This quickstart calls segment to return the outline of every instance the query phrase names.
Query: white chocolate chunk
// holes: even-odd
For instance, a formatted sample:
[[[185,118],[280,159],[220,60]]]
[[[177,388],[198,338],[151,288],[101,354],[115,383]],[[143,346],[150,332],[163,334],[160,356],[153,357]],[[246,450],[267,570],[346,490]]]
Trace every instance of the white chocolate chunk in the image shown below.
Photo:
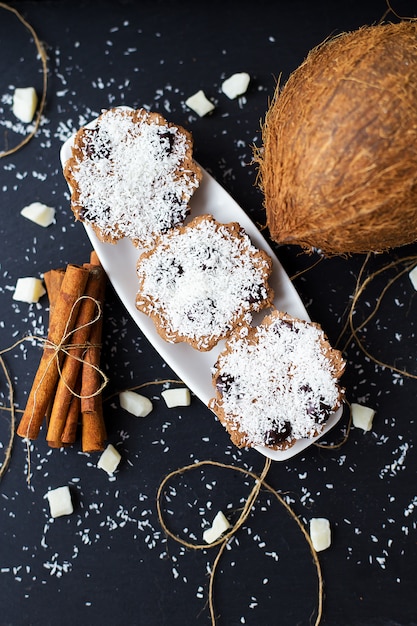
[[[417,266],[415,266],[409,273],[409,277],[413,287],[417,292]]]
[[[191,109],[201,117],[205,116],[207,114],[215,109],[214,104],[207,99],[203,90],[200,90],[188,98],[185,102],[186,106]]]
[[[42,280],[34,277],[24,277],[17,280],[13,297],[14,300],[29,303],[37,303],[42,296],[46,293]]]
[[[120,393],[119,396],[120,405],[121,407],[137,417],[145,417],[152,411],[153,407],[152,402],[146,397],[133,391],[127,390]]]
[[[68,486],[64,486],[48,491],[46,495],[49,501],[50,511],[51,516],[54,518],[66,515],[69,515],[73,513],[73,506],[71,498],[71,494]]]
[[[231,76],[222,83],[222,90],[225,95],[231,99],[233,99],[245,93],[247,90],[250,80],[249,74],[245,72],[236,73]]]
[[[310,536],[314,549],[318,552],[327,549],[331,544],[331,533],[329,520],[325,518],[312,518],[310,521]]]
[[[209,544],[215,542],[225,532],[230,528],[230,524],[225,516],[222,511],[219,511],[215,517],[213,521],[212,526],[203,532],[203,540]]]
[[[373,419],[376,412],[371,408],[355,403],[351,403],[352,422],[354,426],[362,429],[365,431],[370,431],[372,427]]]
[[[110,475],[114,473],[118,466],[121,460],[121,456],[117,449],[110,443],[102,453],[97,463],[97,467],[104,470]]]
[[[26,218],[39,225],[43,227],[47,227],[54,222],[55,214],[55,209],[39,202],[34,202],[29,205],[25,207],[21,210],[21,215]]]
[[[20,120],[25,123],[30,123],[33,119],[36,109],[38,101],[37,95],[35,89],[31,86],[26,88],[16,88],[13,97],[13,114]]]
[[[191,401],[191,397],[190,392],[188,388],[174,388],[162,391],[161,395],[164,399],[168,408],[172,408],[180,406],[189,406]]]

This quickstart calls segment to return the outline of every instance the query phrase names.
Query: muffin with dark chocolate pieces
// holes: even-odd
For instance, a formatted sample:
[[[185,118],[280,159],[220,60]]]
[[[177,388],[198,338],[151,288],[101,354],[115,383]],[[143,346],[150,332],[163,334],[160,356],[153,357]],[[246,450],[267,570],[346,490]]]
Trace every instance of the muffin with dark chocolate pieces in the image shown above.
[[[330,416],[342,404],[344,393],[338,382],[346,366],[340,351],[332,348],[320,326],[315,323],[295,318],[285,313],[274,310],[256,327],[247,327],[234,332],[228,340],[213,369],[213,383],[216,395],[208,404],[227,430],[233,443],[240,448],[262,446],[275,450],[284,450],[290,448],[300,439],[309,439],[321,434]]]
[[[113,243],[124,237],[131,239],[134,244],[141,247],[147,247],[153,243],[156,237],[174,227],[183,224],[190,211],[189,202],[202,177],[201,169],[193,160],[193,144],[191,134],[183,128],[168,122],[160,114],[141,109],[133,110],[123,106],[103,111],[91,127],[83,127],[75,135],[71,155],[64,167],[64,175],[71,189],[71,207],[77,220],[90,225],[100,240]]]
[[[224,224],[217,221],[210,215],[203,215],[195,218],[189,223],[160,236],[152,248],[142,253],[137,264],[139,285],[136,300],[136,307],[152,318],[159,333],[165,340],[172,343],[185,342],[200,351],[210,350],[222,339],[226,338],[234,328],[250,323],[253,313],[271,305],[274,293],[268,284],[273,264],[268,254],[255,247],[241,226],[235,222]]]

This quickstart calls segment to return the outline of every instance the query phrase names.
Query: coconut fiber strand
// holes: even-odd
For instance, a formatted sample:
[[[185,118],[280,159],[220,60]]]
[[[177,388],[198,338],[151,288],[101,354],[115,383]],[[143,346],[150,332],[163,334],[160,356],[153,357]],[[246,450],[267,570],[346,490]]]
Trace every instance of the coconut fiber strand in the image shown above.
[[[361,28],[326,41],[310,52],[305,60],[291,75],[281,91],[277,91],[265,118],[262,149],[256,156],[268,225],[272,239],[281,244],[297,244],[306,249],[318,248],[327,256],[385,250],[417,241],[417,24],[412,21]]]

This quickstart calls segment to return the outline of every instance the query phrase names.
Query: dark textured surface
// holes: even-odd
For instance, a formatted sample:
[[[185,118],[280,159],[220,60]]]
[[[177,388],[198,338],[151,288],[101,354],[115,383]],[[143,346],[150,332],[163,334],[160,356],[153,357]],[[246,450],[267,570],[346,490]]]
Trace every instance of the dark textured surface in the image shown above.
[[[46,335],[49,304],[44,297],[37,306],[12,301],[17,277],[37,276],[54,267],[87,261],[91,247],[82,225],[74,223],[59,160],[60,145],[73,131],[107,107],[120,104],[149,107],[193,132],[196,159],[217,178],[258,224],[265,223],[261,194],[255,185],[256,170],[251,163],[253,144],[260,146],[260,125],[279,75],[283,81],[313,47],[329,35],[379,21],[386,9],[385,1],[247,2],[74,2],[13,2],[35,29],[48,51],[49,80],[47,104],[39,134],[21,151],[0,161],[1,205],[0,238],[0,350],[28,334]],[[154,411],[143,421],[120,410],[116,396],[104,403],[109,439],[120,451],[123,459],[113,480],[96,467],[98,455],[81,454],[79,443],[63,451],[47,449],[43,431],[31,449],[31,485],[27,485],[27,453],[24,443],[16,438],[10,466],[0,485],[0,624],[103,624],[180,625],[209,623],[207,604],[208,571],[217,551],[192,552],[165,538],[158,520],[155,502],[157,487],[167,473],[197,460],[211,459],[261,472],[265,459],[254,451],[242,452],[232,447],[222,427],[195,397],[188,408],[166,410],[158,386],[143,390],[154,400]],[[323,624],[334,626],[411,626],[416,623],[415,583],[417,503],[415,446],[416,438],[415,413],[416,381],[375,364],[351,341],[345,353],[348,365],[344,381],[349,401],[365,403],[377,410],[372,433],[352,429],[348,442],[341,449],[327,450],[311,446],[302,456],[272,465],[266,480],[283,495],[304,524],[316,515],[330,518],[333,534],[332,547],[319,555],[325,583]],[[317,596],[316,576],[309,549],[297,525],[273,497],[265,491],[221,561],[214,591],[219,625],[290,626],[314,624]],[[220,508],[234,519],[253,484],[232,471],[206,468],[173,480],[167,517],[172,529],[196,540]],[[106,395],[156,379],[175,377],[137,329],[109,285],[105,310],[103,366],[110,380]],[[406,274],[391,287],[363,336],[370,354],[417,374],[415,336],[416,294]],[[41,86],[41,67],[28,33],[13,15],[0,9],[0,148],[20,140],[24,131],[11,114],[11,99],[15,86]],[[312,319],[321,323],[333,342],[341,331],[363,257],[325,260],[294,281]],[[22,410],[39,360],[40,348],[26,341],[4,356],[13,381],[16,407]],[[51,520],[45,494],[49,489],[69,484],[76,509],[71,516]],[[57,208],[56,223],[45,230],[21,217],[20,209],[36,199]],[[251,85],[243,100],[230,101],[220,91],[222,80],[238,70],[251,74]],[[316,259],[289,247],[276,250],[290,277],[313,264]],[[198,119],[184,104],[187,97],[201,88],[217,105],[213,115]],[[357,316],[366,318],[391,274],[383,272],[359,302]],[[415,246],[371,259],[371,270],[417,251]],[[9,414],[0,412],[0,454],[7,443]],[[417,13],[413,1],[393,5],[401,16]],[[7,383],[2,376],[0,390],[2,404],[7,403]]]

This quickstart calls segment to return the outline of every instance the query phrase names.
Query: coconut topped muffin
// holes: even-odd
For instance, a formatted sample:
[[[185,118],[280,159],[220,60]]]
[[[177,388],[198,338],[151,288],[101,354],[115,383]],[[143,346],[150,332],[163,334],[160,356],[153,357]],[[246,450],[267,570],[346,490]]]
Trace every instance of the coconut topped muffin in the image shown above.
[[[271,259],[265,252],[257,249],[238,223],[221,224],[208,214],[194,218],[189,224],[173,230],[159,238],[154,247],[142,254],[138,261],[137,270],[139,285],[136,301],[137,308],[152,318],[159,333],[165,340],[174,343],[183,341],[202,351],[210,350],[219,340],[228,336],[234,327],[251,322],[251,313],[272,304],[273,294],[268,282],[272,267]]]
[[[234,333],[228,341],[213,370],[213,382],[217,395],[208,403],[227,430],[234,444],[240,447],[265,446],[275,450],[287,449],[300,439],[314,437],[322,432],[331,413],[339,407],[343,399],[343,392],[338,382],[345,365],[340,352],[332,348],[319,325],[292,317],[275,310],[257,327],[246,328]]]
[[[183,128],[167,122],[161,115],[141,109],[114,108],[104,111],[97,119],[92,128],[83,127],[75,135],[71,158],[65,164],[64,175],[71,188],[71,207],[77,219],[90,225],[101,240],[112,243],[124,237],[131,239],[135,245],[145,247],[151,245],[155,238],[169,229],[183,223],[189,212],[189,201],[203,174],[192,158],[193,144],[191,134]]]

